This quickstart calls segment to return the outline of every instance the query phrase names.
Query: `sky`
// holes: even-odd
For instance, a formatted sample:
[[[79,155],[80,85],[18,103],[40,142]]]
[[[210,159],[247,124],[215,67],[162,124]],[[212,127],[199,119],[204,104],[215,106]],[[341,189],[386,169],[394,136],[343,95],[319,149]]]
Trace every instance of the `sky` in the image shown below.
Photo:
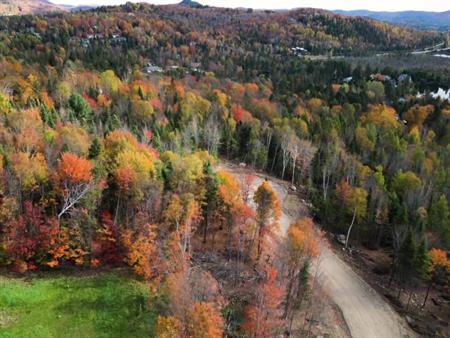
[[[334,0],[196,0],[205,5],[225,7],[240,7],[253,8],[276,9],[286,9],[302,7],[308,7],[321,8],[333,10],[340,9],[346,10],[357,9],[364,9],[376,11],[393,11],[412,10],[435,11],[446,11],[450,10],[450,0],[377,0],[373,1],[361,0],[342,0],[338,1]],[[125,3],[127,0],[52,0],[50,1],[59,4],[80,5],[116,5]],[[133,2],[147,2],[155,4],[171,4],[180,2],[182,0],[142,0]]]

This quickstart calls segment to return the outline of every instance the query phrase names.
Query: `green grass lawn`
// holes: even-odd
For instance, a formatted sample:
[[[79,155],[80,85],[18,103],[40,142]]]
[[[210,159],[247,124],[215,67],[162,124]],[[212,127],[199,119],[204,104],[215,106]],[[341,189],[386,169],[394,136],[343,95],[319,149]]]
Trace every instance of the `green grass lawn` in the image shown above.
[[[61,276],[39,277],[28,279],[19,279],[0,276],[0,338],[53,338],[118,337],[122,338],[137,337],[150,337],[155,314],[149,303],[150,292],[145,285],[124,274],[111,272],[98,274],[91,276]]]

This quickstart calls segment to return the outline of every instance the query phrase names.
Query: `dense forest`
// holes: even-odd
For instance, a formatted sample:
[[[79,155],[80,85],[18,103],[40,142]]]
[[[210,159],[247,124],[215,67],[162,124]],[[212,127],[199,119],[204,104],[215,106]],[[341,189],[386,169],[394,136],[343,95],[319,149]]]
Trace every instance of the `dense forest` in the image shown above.
[[[97,68],[116,68],[120,75],[131,65],[142,63],[142,57],[164,67],[172,65],[185,66],[197,63],[219,75],[242,75],[250,65],[257,64],[260,72],[268,72],[274,60],[280,61],[295,47],[300,47],[313,54],[343,54],[362,55],[375,51],[403,51],[429,47],[445,40],[445,35],[431,32],[421,32],[393,26],[370,19],[346,17],[320,10],[302,9],[287,12],[251,11],[212,8],[196,9],[178,6],[156,6],[129,3],[119,7],[103,7],[92,11],[68,14],[56,14],[43,18],[27,16],[2,18],[0,25],[1,38],[0,49],[3,55],[17,55],[38,62],[48,63],[57,67],[68,60],[81,60],[89,66]]]
[[[321,235],[308,217],[291,225],[284,240],[276,237],[281,205],[269,183],[263,181],[251,198],[248,190],[255,178],[250,174],[242,181],[217,166],[219,159],[241,162],[287,181],[311,201],[314,220],[330,233],[347,234],[345,246],[387,249],[392,253],[386,276],[400,291],[427,284],[432,288],[448,287],[450,236],[450,103],[432,97],[429,92],[450,83],[450,71],[353,67],[343,59],[316,61],[295,54],[292,49],[299,46],[314,54],[344,53],[357,56],[376,51],[407,51],[442,42],[443,35],[404,29],[367,19],[345,17],[313,9],[274,13],[225,9],[127,4],[119,7],[105,7],[85,12],[1,18],[0,25],[0,264],[18,273],[35,270],[129,266],[151,285],[158,312],[153,337],[272,337],[292,330],[293,315],[308,303],[308,269],[319,252],[317,243]],[[226,277],[197,263],[206,261],[213,267],[226,268]],[[220,290],[224,283],[236,288],[235,292]],[[423,293],[420,306],[427,303],[427,293]]]

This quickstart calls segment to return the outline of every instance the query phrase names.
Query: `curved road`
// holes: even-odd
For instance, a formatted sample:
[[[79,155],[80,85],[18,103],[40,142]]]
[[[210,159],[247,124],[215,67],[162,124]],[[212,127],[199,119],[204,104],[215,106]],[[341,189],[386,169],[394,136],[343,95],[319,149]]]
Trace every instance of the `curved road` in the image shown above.
[[[341,260],[324,242],[321,246],[321,255],[318,265],[320,282],[333,301],[341,310],[353,338],[392,338],[419,337],[408,326],[405,320],[371,287],[359,276],[355,273],[347,263]],[[304,202],[298,200],[297,196],[289,193],[286,183],[260,174],[256,174],[257,178],[254,183],[255,188],[266,178],[276,192],[282,205],[283,212],[280,224],[280,233],[284,236],[290,224],[295,221],[297,217],[307,216],[308,212]],[[229,163],[222,163],[220,167],[239,177],[250,172]]]

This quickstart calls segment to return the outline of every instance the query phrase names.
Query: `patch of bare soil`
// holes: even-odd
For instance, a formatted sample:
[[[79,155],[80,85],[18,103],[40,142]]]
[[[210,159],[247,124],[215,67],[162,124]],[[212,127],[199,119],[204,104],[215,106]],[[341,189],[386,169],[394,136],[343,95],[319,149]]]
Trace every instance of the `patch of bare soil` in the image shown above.
[[[17,320],[17,318],[13,316],[8,314],[5,312],[0,310],[0,328],[5,328],[7,327]]]
[[[399,286],[394,282],[389,285],[390,276],[389,271],[392,258],[390,252],[383,249],[375,250],[371,250],[364,247],[359,247],[356,254],[351,254],[343,251],[339,244],[334,243],[334,248],[341,258],[351,265],[358,274],[362,277],[388,301],[396,310],[406,318],[409,325],[412,328],[423,337],[450,337],[450,297],[449,290],[443,287],[435,286],[430,292],[426,305],[423,309],[422,306],[427,287],[426,283],[420,283],[413,287],[410,286],[400,290]]]
[[[351,337],[350,332],[341,310],[332,299],[325,291],[321,283],[318,282],[320,278],[320,271],[312,282],[311,293],[294,319],[293,328],[294,337],[334,337],[338,338]],[[282,211],[282,215],[280,221],[279,236],[278,240],[285,236],[288,228],[291,224],[300,218],[309,216],[309,211],[307,203],[289,189],[289,183],[269,176],[261,172],[257,172],[247,168],[243,168],[229,162],[221,162],[220,168],[226,170],[232,174],[239,178],[247,174],[251,174],[257,176],[253,183],[252,191],[255,191],[260,184],[265,180],[269,181],[277,196],[281,203]],[[248,292],[248,288],[251,287],[251,280],[256,278],[251,269],[243,272],[243,275],[246,281],[240,281],[239,285]],[[236,290],[232,292],[240,292]]]
[[[293,337],[312,337],[335,338],[346,338],[351,337],[349,329],[345,321],[341,310],[331,299],[320,284],[317,284],[312,291],[307,309],[304,309],[299,312],[294,320],[293,327]]]

